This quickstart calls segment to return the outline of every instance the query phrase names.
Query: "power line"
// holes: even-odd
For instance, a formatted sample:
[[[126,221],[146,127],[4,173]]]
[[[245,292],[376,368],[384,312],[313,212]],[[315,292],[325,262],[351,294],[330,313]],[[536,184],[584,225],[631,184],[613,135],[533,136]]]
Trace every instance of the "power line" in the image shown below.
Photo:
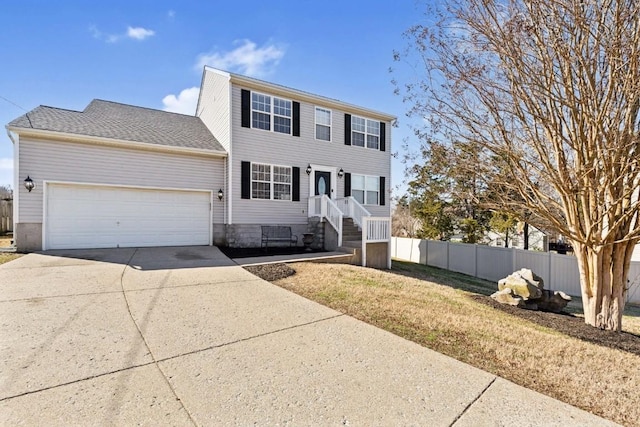
[[[14,102],[1,95],[0,94],[0,99],[2,99],[7,102],[22,110],[26,112],[28,112],[29,111]]]

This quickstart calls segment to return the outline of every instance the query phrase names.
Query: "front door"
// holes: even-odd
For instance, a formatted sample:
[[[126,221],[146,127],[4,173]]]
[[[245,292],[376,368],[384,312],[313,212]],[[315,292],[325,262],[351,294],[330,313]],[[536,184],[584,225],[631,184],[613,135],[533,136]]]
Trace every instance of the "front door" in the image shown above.
[[[324,171],[320,171],[316,170],[315,173],[315,194],[316,196],[325,194],[331,198],[331,172]]]

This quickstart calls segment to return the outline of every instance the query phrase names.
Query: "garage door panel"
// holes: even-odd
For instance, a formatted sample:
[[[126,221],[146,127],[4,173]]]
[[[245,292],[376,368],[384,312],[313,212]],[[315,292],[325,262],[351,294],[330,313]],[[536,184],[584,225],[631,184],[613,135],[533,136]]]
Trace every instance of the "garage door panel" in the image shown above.
[[[46,249],[90,248],[196,245],[208,245],[210,241],[211,220],[210,215],[211,192],[196,191],[158,190],[66,184],[49,184],[47,188],[47,207],[45,223]]]

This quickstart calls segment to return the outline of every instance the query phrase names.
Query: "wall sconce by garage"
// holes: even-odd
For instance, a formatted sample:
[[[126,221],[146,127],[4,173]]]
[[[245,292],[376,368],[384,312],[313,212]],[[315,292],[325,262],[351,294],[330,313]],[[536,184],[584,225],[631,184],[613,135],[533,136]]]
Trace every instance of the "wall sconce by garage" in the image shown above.
[[[306,169],[307,176],[308,175],[310,175],[312,171],[312,168],[310,164],[309,164]]]
[[[35,188],[35,184],[31,178],[29,177],[31,176],[27,176],[27,177],[24,181],[24,185],[26,189],[30,192]]]
[[[224,193],[222,189],[219,189],[217,193],[217,196],[220,201],[223,199]]]
[[[338,175],[339,178],[342,178],[344,176],[344,172],[343,168],[339,168],[341,169],[339,170],[337,175]]]

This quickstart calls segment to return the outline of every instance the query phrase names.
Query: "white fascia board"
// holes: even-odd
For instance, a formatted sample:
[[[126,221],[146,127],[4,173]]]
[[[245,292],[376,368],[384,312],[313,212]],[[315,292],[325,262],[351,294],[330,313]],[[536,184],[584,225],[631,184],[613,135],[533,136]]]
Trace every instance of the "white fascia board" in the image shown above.
[[[126,148],[144,150],[158,152],[194,155],[208,157],[222,158],[227,157],[227,151],[218,151],[153,144],[93,136],[73,134],[61,132],[27,128],[13,128],[6,128],[15,133],[24,137],[33,137],[37,139],[41,139],[57,141],[82,143],[92,145],[110,146],[122,148]]]
[[[364,116],[374,119],[391,122],[397,119],[395,116],[382,112],[362,107],[337,100],[272,83],[249,77],[223,71],[205,65],[205,72],[210,71],[230,77],[231,82],[247,88],[265,91],[277,95],[327,107],[334,108]]]

